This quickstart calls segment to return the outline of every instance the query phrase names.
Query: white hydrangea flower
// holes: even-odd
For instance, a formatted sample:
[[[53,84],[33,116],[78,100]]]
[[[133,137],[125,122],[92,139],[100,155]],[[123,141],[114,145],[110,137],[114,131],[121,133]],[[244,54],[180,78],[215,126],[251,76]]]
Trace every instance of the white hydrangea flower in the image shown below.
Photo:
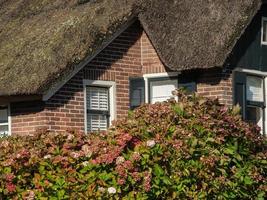
[[[116,189],[113,187],[109,187],[108,189],[108,193],[113,194],[117,193],[116,192]]]
[[[85,167],[89,165],[89,162],[87,161],[85,161],[81,164]]]
[[[154,147],[156,143],[155,142],[154,140],[148,140],[146,143],[147,146],[152,148],[153,147]]]
[[[105,192],[106,189],[102,187],[98,187],[98,190],[101,192]]]
[[[44,158],[45,159],[50,159],[52,156],[48,154],[49,155],[45,155]]]
[[[84,153],[86,157],[90,158],[92,155],[92,151],[91,151],[89,146],[87,144],[82,146],[82,150]]]
[[[69,134],[67,138],[67,140],[71,140],[75,137],[71,134]]]
[[[71,152],[70,155],[71,157],[75,159],[79,158],[80,154],[79,156],[79,153],[75,152]]]
[[[120,156],[118,158],[117,156],[116,163],[118,165],[124,162],[125,161],[124,157]]]

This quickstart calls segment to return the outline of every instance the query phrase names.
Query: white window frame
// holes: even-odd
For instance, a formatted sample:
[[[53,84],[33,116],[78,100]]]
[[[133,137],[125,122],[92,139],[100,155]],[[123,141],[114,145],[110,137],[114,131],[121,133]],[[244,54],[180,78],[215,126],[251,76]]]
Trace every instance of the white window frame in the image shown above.
[[[263,41],[263,35],[264,27],[263,26],[264,22],[267,22],[267,17],[262,17],[261,26],[261,45],[267,45],[267,41]]]
[[[114,120],[116,120],[116,83],[112,81],[91,80],[84,79],[83,82],[84,101],[84,130],[86,134],[87,132],[87,106],[86,87],[90,86],[99,87],[105,87],[109,89],[109,100],[110,106],[109,104],[110,112],[109,125]]]
[[[170,78],[177,77],[178,79],[178,75],[181,73],[179,72],[172,72],[168,73],[160,73],[148,74],[144,74],[143,76],[145,83],[145,103],[149,103],[150,99],[149,101],[149,95],[150,97],[149,92],[150,92],[149,79],[158,78]],[[179,88],[179,85],[178,86]]]
[[[8,125],[8,132],[7,136],[10,136],[11,134],[11,114],[10,107],[10,103],[6,104],[3,106],[7,106],[8,112],[8,122],[6,123],[0,123],[0,126]]]
[[[248,75],[261,76],[264,80],[265,87],[266,85],[267,87],[267,72],[264,72],[256,70],[244,69],[239,67],[234,70],[234,71],[246,73]],[[265,108],[264,111],[265,121],[263,122],[265,129],[265,133],[262,132],[263,135],[266,135],[267,133],[267,108]],[[266,86],[265,89],[265,91],[264,92],[265,94],[264,99],[267,106],[267,88]]]

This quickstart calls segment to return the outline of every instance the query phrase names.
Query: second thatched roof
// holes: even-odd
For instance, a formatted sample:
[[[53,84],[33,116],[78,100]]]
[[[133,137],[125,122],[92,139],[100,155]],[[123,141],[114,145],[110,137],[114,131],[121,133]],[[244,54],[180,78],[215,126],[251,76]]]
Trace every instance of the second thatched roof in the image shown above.
[[[231,51],[245,29],[249,24],[261,6],[262,0],[170,0],[166,1],[162,0],[146,1],[146,8],[149,8],[140,17],[143,27],[147,32],[163,62],[172,69],[181,70],[196,68],[206,68],[222,66]]]
[[[72,72],[79,63],[92,54],[124,24],[134,17],[139,17],[141,23],[148,34],[160,57],[165,65],[175,70],[183,70],[195,68],[206,68],[222,65],[244,30],[261,6],[261,0],[215,0],[211,1],[201,0],[138,0],[57,0],[53,1],[43,0],[0,0],[0,95],[42,94],[46,91],[62,77]]]

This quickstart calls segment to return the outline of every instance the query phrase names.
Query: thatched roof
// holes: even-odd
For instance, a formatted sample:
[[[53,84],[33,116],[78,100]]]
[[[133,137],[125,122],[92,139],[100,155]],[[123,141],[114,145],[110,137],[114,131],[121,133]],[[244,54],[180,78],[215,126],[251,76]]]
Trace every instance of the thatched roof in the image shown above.
[[[58,0],[51,1],[47,0],[0,0],[0,95],[43,94],[54,83],[67,74],[72,72],[77,64],[95,52],[102,43],[106,41],[125,23],[134,16],[139,16],[140,20],[162,60],[170,68],[177,70],[197,68],[204,68],[222,65],[238,39],[259,8],[261,1],[257,0],[170,0]]]
[[[48,88],[47,86],[58,77],[67,72],[72,70],[72,67],[94,51],[100,43],[111,35],[122,24],[133,14],[133,6],[134,0],[52,0],[0,0],[0,95],[29,94],[41,93]]]
[[[163,62],[172,69],[181,70],[197,68],[205,68],[222,66],[231,51],[245,29],[260,8],[262,0],[171,0],[165,1],[155,0],[146,2],[146,7],[150,7],[140,17],[143,27],[147,32]]]

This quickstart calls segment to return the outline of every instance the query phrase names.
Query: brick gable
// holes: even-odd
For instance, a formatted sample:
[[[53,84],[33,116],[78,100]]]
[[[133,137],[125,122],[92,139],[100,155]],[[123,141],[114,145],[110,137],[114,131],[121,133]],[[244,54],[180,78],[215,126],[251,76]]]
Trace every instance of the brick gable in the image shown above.
[[[128,115],[129,103],[129,77],[139,77],[145,74],[169,72],[171,71],[163,65],[148,37],[137,21],[119,36],[85,67],[70,80],[46,102],[35,102],[11,103],[12,125],[12,134],[24,134],[31,133],[40,128],[48,129],[52,131],[62,132],[68,129],[75,129],[80,131],[84,131],[84,96],[83,79],[93,80],[112,81],[116,82],[116,116],[118,120]],[[232,96],[230,71],[223,72],[219,70],[207,70],[196,75],[197,89],[200,94],[204,96],[217,97],[224,103],[231,105],[231,96]]]

